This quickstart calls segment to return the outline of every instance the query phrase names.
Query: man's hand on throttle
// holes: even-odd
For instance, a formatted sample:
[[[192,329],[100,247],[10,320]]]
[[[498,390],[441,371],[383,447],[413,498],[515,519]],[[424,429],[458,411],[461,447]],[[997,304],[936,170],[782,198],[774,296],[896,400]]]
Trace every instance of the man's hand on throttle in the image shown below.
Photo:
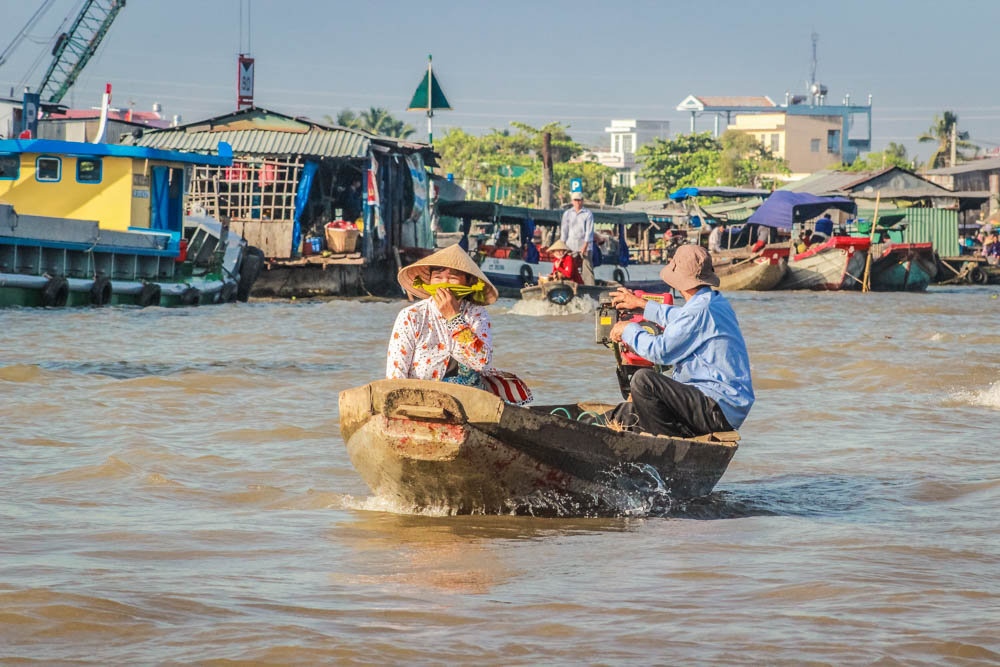
[[[625,310],[644,309],[646,305],[647,301],[641,297],[637,296],[631,291],[623,287],[621,287],[611,294],[612,304],[615,308]]]
[[[614,342],[618,343],[622,342],[622,334],[625,328],[629,323],[625,321],[619,321],[614,325],[609,334],[609,338]]]

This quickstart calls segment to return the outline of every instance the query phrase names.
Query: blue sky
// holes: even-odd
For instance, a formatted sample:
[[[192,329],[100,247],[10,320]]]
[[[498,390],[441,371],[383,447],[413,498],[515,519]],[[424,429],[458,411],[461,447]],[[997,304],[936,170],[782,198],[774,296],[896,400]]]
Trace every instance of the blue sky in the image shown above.
[[[786,91],[803,92],[809,71],[811,30],[819,34],[818,79],[830,89],[829,99],[838,103],[846,92],[857,102],[874,95],[873,136],[876,150],[893,140],[917,151],[916,137],[942,108],[956,110],[961,124],[985,149],[1000,145],[1000,101],[997,84],[999,4],[996,0],[783,2],[717,0],[713,2],[473,2],[329,2],[318,0],[250,0],[250,51],[257,61],[256,99],[257,105],[319,118],[347,107],[385,106],[425,133],[424,116],[403,111],[426,65],[427,53],[433,53],[436,73],[455,110],[436,115],[435,132],[457,125],[477,134],[516,120],[538,125],[555,119],[570,124],[572,136],[588,144],[606,144],[603,129],[611,118],[669,119],[675,132],[687,130],[687,116],[674,108],[687,95],[764,94],[781,103]],[[159,100],[168,115],[181,114],[186,122],[234,109],[236,56],[240,48],[240,0],[130,0],[68,99],[77,107],[97,106],[105,80],[114,83],[114,104],[146,109]],[[0,70],[3,93],[21,82],[45,47],[27,40]],[[42,0],[0,0],[5,19],[0,30],[0,48],[4,48]],[[40,43],[55,34],[59,23],[79,5],[80,0],[57,0],[31,37]],[[27,82],[37,85],[48,63],[48,50]]]

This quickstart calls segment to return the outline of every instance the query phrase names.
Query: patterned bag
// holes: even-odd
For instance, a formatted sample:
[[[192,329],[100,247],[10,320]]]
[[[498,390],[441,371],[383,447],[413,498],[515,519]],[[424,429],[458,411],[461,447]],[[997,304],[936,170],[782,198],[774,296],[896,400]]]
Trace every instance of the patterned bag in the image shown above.
[[[494,369],[487,369],[482,372],[481,377],[484,389],[493,393],[509,404],[521,406],[530,403],[533,399],[532,393],[525,383],[513,373]]]

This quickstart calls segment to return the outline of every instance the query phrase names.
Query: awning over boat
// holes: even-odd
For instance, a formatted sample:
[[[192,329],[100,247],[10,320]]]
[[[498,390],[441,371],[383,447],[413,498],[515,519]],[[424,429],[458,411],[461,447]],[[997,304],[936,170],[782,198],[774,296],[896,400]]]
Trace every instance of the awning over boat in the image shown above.
[[[793,223],[806,221],[816,217],[830,209],[838,209],[853,214],[857,213],[855,201],[842,197],[822,197],[810,194],[778,190],[771,194],[764,202],[748,219],[748,223],[788,230],[792,229]]]
[[[719,186],[720,187],[688,187],[679,189],[669,195],[672,200],[679,201],[698,196],[713,197],[735,198],[748,197],[766,197],[772,193],[769,190]]]
[[[438,204],[439,215],[510,224],[523,224],[525,220],[530,219],[537,225],[546,225],[553,226],[561,223],[564,210],[542,209],[502,205],[495,202],[481,201],[445,201]],[[644,224],[648,222],[648,216],[642,212],[610,211],[592,211],[596,224],[608,224],[621,225]]]

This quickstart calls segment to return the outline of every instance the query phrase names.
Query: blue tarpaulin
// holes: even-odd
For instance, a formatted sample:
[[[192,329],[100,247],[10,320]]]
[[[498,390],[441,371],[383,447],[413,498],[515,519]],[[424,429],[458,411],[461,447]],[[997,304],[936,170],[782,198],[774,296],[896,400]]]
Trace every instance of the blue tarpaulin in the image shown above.
[[[814,218],[829,209],[839,209],[852,214],[856,213],[856,204],[850,199],[839,197],[822,197],[810,194],[779,190],[771,194],[746,222],[780,229],[791,230],[794,223],[801,222]]]
[[[299,181],[295,199],[295,208],[292,241],[292,254],[296,251],[301,241],[301,228],[300,223],[302,214],[305,208],[313,179],[318,168],[318,162],[311,161],[306,163]]]
[[[669,195],[672,200],[678,201],[682,201],[691,197],[703,196],[712,197],[738,198],[743,197],[766,197],[771,194],[769,190],[754,189],[720,186],[716,187],[687,187],[678,189]]]
[[[169,180],[169,167],[158,167],[152,167],[151,218],[150,229],[158,231],[170,231]]]
[[[625,229],[625,225],[618,225],[618,255],[617,262],[619,266],[627,266],[629,263],[629,251],[626,238]]]
[[[540,255],[539,252],[533,241],[536,225],[533,219],[529,217],[524,219],[524,224],[520,227],[521,235],[522,251],[524,259],[527,263],[538,264]]]

